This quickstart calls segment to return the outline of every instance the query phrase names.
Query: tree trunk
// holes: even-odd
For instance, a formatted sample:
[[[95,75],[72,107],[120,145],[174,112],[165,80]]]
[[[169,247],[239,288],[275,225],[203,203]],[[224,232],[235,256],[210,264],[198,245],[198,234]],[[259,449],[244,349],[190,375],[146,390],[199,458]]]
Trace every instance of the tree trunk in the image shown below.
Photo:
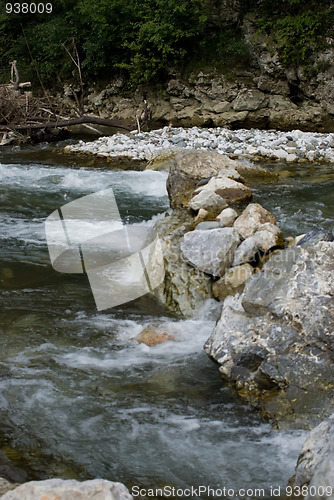
[[[32,130],[48,128],[60,128],[75,125],[88,123],[110,127],[124,129],[129,131],[134,129],[136,127],[128,123],[125,123],[119,120],[114,120],[101,118],[93,116],[86,116],[84,115],[77,118],[69,119],[70,120],[51,121],[43,123],[23,124],[24,125],[9,124],[5,126],[0,126],[0,130],[18,130],[16,131]]]

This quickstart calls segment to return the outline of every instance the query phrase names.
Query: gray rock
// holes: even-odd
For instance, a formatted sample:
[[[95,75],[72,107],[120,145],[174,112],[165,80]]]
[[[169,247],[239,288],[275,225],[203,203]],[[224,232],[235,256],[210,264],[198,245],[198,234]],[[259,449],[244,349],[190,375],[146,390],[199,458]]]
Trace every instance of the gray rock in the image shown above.
[[[192,196],[197,184],[203,179],[207,179],[219,174],[219,178],[223,176],[226,171],[226,177],[235,176],[235,171],[247,180],[256,177],[265,177],[272,176],[272,173],[268,173],[264,168],[253,165],[247,165],[213,151],[190,150],[181,152],[177,154],[171,154],[168,159],[169,167],[169,175],[167,181],[167,188],[172,208],[181,208],[187,206]],[[166,162],[163,166],[166,167]]]
[[[185,259],[192,265],[198,269],[206,273],[217,277],[224,275],[225,269],[230,266],[234,256],[234,252],[240,240],[238,232],[232,228],[222,228],[220,229],[213,229],[209,231],[202,231],[198,230],[186,233],[181,244],[181,250]]]
[[[196,211],[203,209],[218,214],[222,210],[228,206],[224,198],[217,194],[212,190],[208,189],[204,189],[191,199],[189,203],[189,207]]]
[[[214,192],[222,197],[227,203],[231,203],[244,202],[250,200],[252,196],[252,190],[248,187],[243,184],[232,179],[228,177],[224,177],[220,175],[219,177],[214,177],[210,179],[206,186],[197,188],[196,192],[201,191],[205,189],[214,191]]]
[[[196,227],[196,230],[208,230],[220,228],[225,226],[220,222],[218,221],[202,221],[204,222],[200,222]]]
[[[334,241],[334,237],[333,233],[327,231],[319,230],[312,230],[304,235],[298,242],[297,245],[306,247],[317,243],[320,241]]]
[[[248,89],[240,92],[232,104],[234,111],[254,111],[267,106],[269,101],[266,95],[262,92],[258,90],[254,89]]]
[[[334,499],[334,413],[329,418],[313,429],[307,438],[304,444],[300,455],[297,462],[296,470],[292,486],[297,487],[309,486],[309,494],[305,497],[309,500],[312,498],[317,500],[328,499]],[[326,494],[326,487],[328,487],[328,493],[332,487],[332,494]],[[325,494],[321,496],[322,488],[325,488]],[[311,485],[315,488],[310,489]]]
[[[0,498],[4,498],[2,496],[7,492],[16,488],[20,484],[15,484],[11,483],[6,480],[2,478],[0,478]]]
[[[274,248],[281,247],[284,245],[284,240],[282,232],[276,225],[270,223],[266,223],[261,225],[259,230],[252,236],[244,240],[236,250],[234,259],[233,266],[238,266],[245,263],[254,261],[257,255],[262,255]]]
[[[172,214],[158,221],[155,228],[159,236],[164,258],[165,270],[165,279],[163,284],[155,290],[155,294],[158,300],[165,306],[172,311],[185,317],[191,317],[205,302],[208,298],[212,298],[211,279],[208,275],[197,269],[188,265],[184,259],[180,248],[180,244],[183,238],[185,232],[190,230],[193,220],[188,211],[179,209],[174,211]]]
[[[133,500],[132,496],[124,485],[120,483],[99,479],[81,482],[74,480],[51,479],[43,481],[34,481],[23,484],[13,490],[8,492],[0,498],[4,500],[38,500],[57,499],[68,500],[72,499],[81,500],[85,500],[92,498],[99,500]]]
[[[326,417],[334,411],[333,363],[334,341],[333,337],[334,323],[333,297],[334,293],[334,242],[320,242],[316,245],[308,247],[292,247],[276,254],[265,264],[261,272],[256,274],[249,279],[241,296],[227,297],[224,303],[221,316],[212,335],[205,346],[206,352],[220,364],[220,371],[222,378],[236,389],[241,397],[260,409],[261,413],[278,426],[283,426],[294,419],[298,425],[311,425]],[[267,350],[267,355],[254,371],[241,365],[235,361],[255,347]]]

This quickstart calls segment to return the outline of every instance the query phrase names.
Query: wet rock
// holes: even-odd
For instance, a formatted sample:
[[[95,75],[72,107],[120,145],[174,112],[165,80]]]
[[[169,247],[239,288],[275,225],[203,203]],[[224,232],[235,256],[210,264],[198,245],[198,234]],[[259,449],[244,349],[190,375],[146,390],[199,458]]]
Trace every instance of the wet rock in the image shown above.
[[[215,276],[222,276],[226,268],[230,266],[234,256],[234,252],[240,240],[238,232],[232,228],[223,228],[219,229],[212,229],[209,231],[204,231],[198,230],[186,233],[181,244],[181,250],[186,260],[198,269],[208,274]]]
[[[263,224],[267,223],[276,224],[276,220],[275,216],[259,204],[255,203],[250,203],[246,208],[240,216],[236,220],[233,227],[237,229],[240,235],[245,239],[251,236],[260,229]]]
[[[216,218],[219,221],[226,227],[232,227],[234,222],[238,216],[237,212],[233,209],[231,208],[227,208],[223,210],[222,211]]]
[[[292,247],[275,254],[264,266],[262,271],[249,278],[241,295],[225,299],[221,316],[214,331],[205,346],[206,352],[220,364],[220,372],[223,380],[235,388],[241,397],[260,409],[261,413],[276,425],[282,427],[293,420],[299,425],[311,425],[326,417],[334,411],[333,363],[334,342],[333,338],[334,322],[333,298],[334,294],[334,242],[323,242],[307,247]],[[254,372],[243,367],[241,371],[235,360],[255,346],[266,349],[269,353]]]
[[[202,190],[211,190],[222,197],[227,203],[233,203],[244,202],[250,200],[252,196],[252,190],[248,187],[241,183],[227,177],[212,177],[209,181],[205,187],[196,189],[196,192],[202,192]]]
[[[252,276],[254,272],[254,268],[248,264],[243,265],[231,268],[226,272],[224,276],[217,281],[212,284],[212,290],[214,297],[222,301],[229,295],[234,295],[242,291],[244,287],[246,281]]]
[[[164,258],[165,270],[165,279],[163,284],[155,290],[155,294],[158,300],[172,311],[185,317],[189,317],[193,316],[195,310],[198,310],[208,298],[212,298],[211,283],[211,279],[208,275],[197,269],[188,265],[182,254],[180,246],[182,240],[185,233],[191,229],[193,220],[188,210],[183,209],[179,209],[163,219],[159,220],[155,227],[159,236]]]
[[[177,153],[177,150],[174,150],[170,148],[166,150],[157,155],[149,161],[146,167],[146,170],[152,170],[157,171],[168,170],[170,165],[171,160],[174,158]]]
[[[334,237],[333,233],[326,231],[320,230],[313,230],[303,235],[303,237],[302,238],[298,240],[297,245],[300,246],[304,246],[304,247],[316,244],[320,241],[334,241]]]
[[[175,339],[174,335],[166,331],[163,327],[158,327],[148,326],[142,330],[142,331],[133,339],[140,343],[143,343],[151,347],[158,345],[167,341],[174,341]]]
[[[311,431],[304,444],[300,455],[298,459],[294,478],[292,482],[292,487],[298,487],[309,486],[308,490],[310,494],[305,497],[309,500],[312,498],[318,500],[326,498],[334,499],[334,413],[329,418],[320,424]],[[311,485],[315,488],[310,489]],[[332,493],[329,492],[332,487]]]
[[[189,203],[189,207],[196,211],[201,209],[218,214],[222,210],[228,206],[228,205],[223,197],[213,191],[214,190],[204,189],[192,198]]]
[[[21,485],[13,490],[8,492],[2,496],[2,500],[54,500],[67,499],[86,500],[89,498],[93,498],[97,500],[133,500],[132,496],[124,485],[120,483],[99,479],[88,481],[80,482],[73,480],[49,479],[44,481],[34,481]]]
[[[271,223],[264,223],[266,224],[261,224],[260,229],[252,236],[243,241],[236,250],[233,262],[233,266],[238,266],[242,264],[256,260],[256,256],[259,256],[269,251],[274,248],[281,247],[284,245],[284,238],[280,229],[275,225]]]

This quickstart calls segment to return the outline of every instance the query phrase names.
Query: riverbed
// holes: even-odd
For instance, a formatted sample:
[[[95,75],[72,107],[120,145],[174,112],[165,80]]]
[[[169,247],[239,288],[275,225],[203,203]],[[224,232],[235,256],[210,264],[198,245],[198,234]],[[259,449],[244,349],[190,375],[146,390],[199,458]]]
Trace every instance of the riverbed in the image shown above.
[[[295,463],[306,435],[304,430],[277,431],[263,422],[255,411],[241,401],[220,382],[217,366],[203,352],[203,345],[212,331],[219,313],[219,303],[210,300],[192,319],[181,319],[174,316],[148,296],[113,309],[97,312],[87,278],[81,275],[64,275],[53,270],[50,263],[44,228],[45,218],[59,207],[73,200],[109,187],[113,188],[123,222],[152,224],[170,208],[166,188],[167,172],[144,171],[135,164],[127,170],[116,160],[111,164],[102,158],[90,164],[90,159],[62,154],[63,144],[0,150],[0,223],[1,253],[0,276],[1,311],[0,334],[0,475],[16,482],[54,477],[86,479],[99,477],[124,483],[130,488],[135,485],[150,488],[167,485],[182,488],[209,484],[213,488],[266,488],[284,486],[293,474]],[[331,162],[294,164],[276,163],[266,165],[280,174],[277,183],[254,184],[254,199],[273,212],[285,234],[295,236],[314,228],[333,229],[334,210],[331,199],[334,186],[334,166]],[[138,343],[134,338],[147,325],[164,325],[175,335],[175,340],[153,347]]]

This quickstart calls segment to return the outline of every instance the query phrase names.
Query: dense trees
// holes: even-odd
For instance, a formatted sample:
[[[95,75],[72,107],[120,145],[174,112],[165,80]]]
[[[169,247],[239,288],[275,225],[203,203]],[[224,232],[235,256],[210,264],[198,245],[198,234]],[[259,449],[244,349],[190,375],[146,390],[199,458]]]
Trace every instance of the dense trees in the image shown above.
[[[237,65],[246,65],[249,61],[249,55],[242,31],[242,18],[249,11],[254,11],[259,29],[273,34],[273,38],[279,47],[283,63],[305,62],[323,35],[331,30],[333,19],[330,1],[290,0],[125,0],[58,0],[53,2],[53,14],[7,14],[0,10],[0,80],[8,82],[9,62],[14,59],[18,60],[22,80],[36,80],[36,64],[45,85],[54,86],[72,77],[75,68],[61,43],[74,38],[86,80],[108,79],[115,74],[123,73],[130,85],[135,86],[142,82],[156,83],[164,80],[167,72],[172,68],[184,70],[210,65],[231,72]]]

